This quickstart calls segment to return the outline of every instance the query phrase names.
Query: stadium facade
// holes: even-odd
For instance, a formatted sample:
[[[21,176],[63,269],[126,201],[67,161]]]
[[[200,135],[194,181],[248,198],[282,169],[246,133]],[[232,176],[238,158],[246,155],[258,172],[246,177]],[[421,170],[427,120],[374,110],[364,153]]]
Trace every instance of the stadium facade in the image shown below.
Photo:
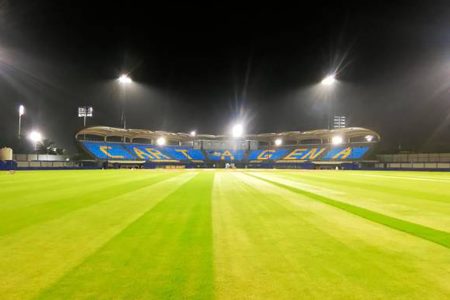
[[[376,162],[369,159],[374,147],[380,140],[380,135],[373,130],[357,127],[335,129],[331,130],[293,131],[275,133],[247,134],[242,136],[199,134],[194,136],[187,133],[179,133],[138,129],[127,129],[99,126],[81,129],[75,137],[82,149],[97,163],[110,167],[142,167],[146,168],[165,167],[224,167],[228,166],[245,167],[290,168],[336,168],[353,169]],[[277,145],[276,140],[283,142]]]

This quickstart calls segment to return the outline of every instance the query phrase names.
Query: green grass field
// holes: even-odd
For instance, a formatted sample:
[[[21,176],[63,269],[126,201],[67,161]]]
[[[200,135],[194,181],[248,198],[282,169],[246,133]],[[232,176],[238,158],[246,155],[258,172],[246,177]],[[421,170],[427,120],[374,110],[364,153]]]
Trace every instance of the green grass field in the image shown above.
[[[89,171],[27,171],[14,173],[0,172],[0,299],[324,299],[450,299],[450,173],[402,172],[316,171],[159,170],[93,170]]]

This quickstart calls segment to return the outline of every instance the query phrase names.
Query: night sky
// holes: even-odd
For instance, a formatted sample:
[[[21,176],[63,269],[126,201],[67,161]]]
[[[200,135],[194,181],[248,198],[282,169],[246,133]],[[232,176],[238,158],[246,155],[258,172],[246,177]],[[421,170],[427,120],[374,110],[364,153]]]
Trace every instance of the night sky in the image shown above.
[[[314,1],[314,6],[303,5],[279,8],[263,4],[248,7],[228,5],[216,6],[158,6],[148,2],[144,5],[128,2],[118,5],[111,1],[103,3],[91,1],[44,1],[0,0],[0,146],[14,146],[17,139],[17,109],[20,104],[25,104],[24,133],[36,128],[59,146],[74,150],[74,134],[83,124],[77,116],[77,106],[94,105],[94,118],[89,120],[89,125],[120,126],[121,104],[125,99],[116,78],[123,72],[129,73],[134,82],[127,88],[126,109],[128,127],[183,132],[195,130],[200,133],[220,134],[228,132],[231,124],[238,121],[245,123],[247,132],[255,133],[326,128],[327,106],[331,102],[334,113],[348,116],[351,126],[367,127],[380,133],[383,140],[379,150],[389,152],[401,150],[424,151],[450,151],[450,1],[444,1],[332,1]],[[339,83],[330,91],[323,91],[320,81],[328,73],[335,70]]]

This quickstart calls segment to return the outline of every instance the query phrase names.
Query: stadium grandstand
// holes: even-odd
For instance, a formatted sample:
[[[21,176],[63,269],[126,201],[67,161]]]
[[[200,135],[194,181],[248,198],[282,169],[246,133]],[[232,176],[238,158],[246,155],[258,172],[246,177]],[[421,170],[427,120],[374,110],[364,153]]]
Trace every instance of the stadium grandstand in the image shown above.
[[[274,133],[249,134],[238,137],[227,135],[193,134],[137,129],[127,129],[99,126],[81,129],[75,137],[80,146],[92,159],[96,163],[106,167],[134,167],[145,168],[168,167],[221,167],[290,168],[321,169],[326,168],[358,169],[362,166],[374,165],[375,161],[370,159],[374,147],[380,140],[380,135],[372,130],[356,127],[333,129],[333,130],[293,131]]]

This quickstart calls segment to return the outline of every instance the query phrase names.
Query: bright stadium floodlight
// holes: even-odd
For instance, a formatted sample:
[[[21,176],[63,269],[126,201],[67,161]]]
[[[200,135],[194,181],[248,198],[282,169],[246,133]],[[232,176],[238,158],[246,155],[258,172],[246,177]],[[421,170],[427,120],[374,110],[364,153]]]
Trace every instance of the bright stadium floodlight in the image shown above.
[[[365,135],[365,140],[368,142],[372,142],[374,138],[375,137],[371,135],[367,135],[366,137]]]
[[[22,105],[20,105],[19,108],[19,116],[23,116],[25,112],[25,107]]]
[[[282,139],[281,138],[277,138],[274,143],[275,143],[275,146],[281,146],[282,144]]]
[[[37,144],[41,142],[42,142],[43,138],[41,133],[37,131],[32,131],[28,136],[29,140],[33,143],[34,147],[34,150],[37,150]]]
[[[343,143],[343,137],[341,136],[333,136],[331,141],[333,145],[338,145]]]
[[[118,79],[119,83],[124,84],[128,84],[132,83],[132,79],[126,74],[122,74]]]
[[[156,141],[157,145],[160,146],[164,146],[166,143],[166,139],[163,137],[159,137]]]
[[[22,117],[25,113],[25,108],[22,104],[21,106],[20,104],[18,112],[19,113],[18,122],[18,138],[21,139],[21,133],[22,121]]]
[[[31,141],[35,143],[41,142],[42,140],[42,134],[40,132],[36,131],[32,131],[29,135],[30,136],[28,136]]]
[[[190,132],[190,136],[193,137],[197,136],[196,135],[196,131],[194,130]]]
[[[326,76],[321,82],[322,85],[328,86],[332,85],[337,81],[336,78],[335,74],[330,74]]]
[[[131,84],[132,83],[132,79],[127,75],[129,74],[122,74],[118,79],[119,84],[123,86],[124,96],[123,102],[122,105],[121,118],[121,122],[123,126],[124,129],[126,129],[126,117],[125,113],[126,101],[126,94],[127,86]]]
[[[243,126],[241,124],[237,124],[233,126],[232,131],[232,136],[236,138],[239,137],[241,137],[243,134]]]

